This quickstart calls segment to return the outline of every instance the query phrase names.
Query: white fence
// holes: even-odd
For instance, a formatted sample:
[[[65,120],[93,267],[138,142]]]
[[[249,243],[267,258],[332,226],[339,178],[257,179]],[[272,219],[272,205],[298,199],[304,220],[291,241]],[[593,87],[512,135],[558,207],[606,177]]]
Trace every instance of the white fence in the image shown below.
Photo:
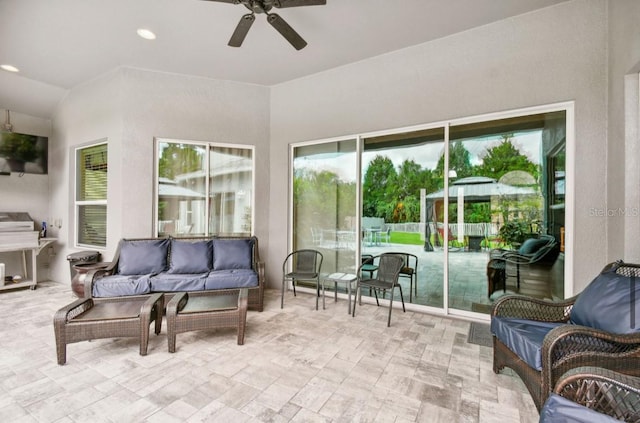
[[[499,227],[497,223],[463,223],[462,233],[466,236],[484,236],[482,237],[495,236],[498,234]],[[425,223],[397,223],[395,224],[387,223],[383,226],[386,228],[391,227],[392,232],[400,232],[419,233],[424,237],[425,229]],[[459,224],[453,223],[448,225],[450,231],[455,237],[458,233]],[[435,232],[436,225],[432,222],[429,223],[431,233]],[[444,228],[444,223],[437,223],[437,228],[441,230]]]

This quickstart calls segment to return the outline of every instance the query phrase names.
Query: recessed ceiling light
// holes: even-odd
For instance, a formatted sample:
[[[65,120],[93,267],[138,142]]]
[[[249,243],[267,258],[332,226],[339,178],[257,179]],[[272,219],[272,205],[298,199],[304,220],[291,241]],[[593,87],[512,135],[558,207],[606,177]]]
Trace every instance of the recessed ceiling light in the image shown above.
[[[19,69],[16,67],[12,65],[8,64],[2,64],[0,67],[2,69],[9,72],[19,72]]]
[[[137,34],[141,37],[148,40],[152,40],[156,39],[156,35],[150,30],[142,28],[141,28],[137,30]]]

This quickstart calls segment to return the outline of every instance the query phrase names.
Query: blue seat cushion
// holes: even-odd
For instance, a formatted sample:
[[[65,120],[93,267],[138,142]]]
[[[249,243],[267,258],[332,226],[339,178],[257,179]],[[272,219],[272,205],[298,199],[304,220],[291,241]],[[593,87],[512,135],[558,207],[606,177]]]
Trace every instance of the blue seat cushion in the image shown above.
[[[122,275],[140,275],[160,273],[166,269],[167,265],[167,256],[169,245],[169,239],[160,239],[156,240],[122,240],[120,246],[120,251],[118,261],[118,273]]]
[[[193,291],[199,291],[204,290],[205,284],[205,279],[208,273],[190,274],[173,274],[168,272],[164,272],[150,278],[149,281],[152,292],[170,292]]]
[[[531,367],[541,371],[542,367],[541,349],[544,338],[549,331],[556,327],[567,324],[561,323],[541,322],[522,319],[498,317],[492,317],[491,324],[491,331],[497,338],[513,352]]]
[[[570,319],[572,323],[606,331],[617,334],[631,334],[640,332],[640,282],[635,278],[617,274],[616,266],[601,273],[580,293],[571,311]]]
[[[250,269],[252,269],[252,264],[253,239],[213,239],[213,270]]]
[[[170,263],[168,272],[174,274],[189,274],[208,273],[212,266],[212,241],[200,241],[194,242],[175,240],[171,240]]]
[[[548,398],[542,408],[540,414],[540,423],[605,423],[620,422],[616,419],[605,414],[600,413],[569,400],[553,392]]]
[[[255,287],[258,286],[258,276],[256,272],[250,269],[233,269],[229,270],[219,270],[210,272],[205,281],[205,290],[218,289],[245,288]]]
[[[113,297],[148,294],[151,290],[149,281],[150,275],[121,275],[116,275],[105,276],[94,281],[92,289],[92,297]]]

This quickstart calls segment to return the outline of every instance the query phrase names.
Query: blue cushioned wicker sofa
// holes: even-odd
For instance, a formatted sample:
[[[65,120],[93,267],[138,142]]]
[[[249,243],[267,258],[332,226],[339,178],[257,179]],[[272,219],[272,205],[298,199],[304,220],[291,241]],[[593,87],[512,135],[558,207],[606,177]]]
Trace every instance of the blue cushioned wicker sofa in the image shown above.
[[[88,272],[85,282],[85,297],[114,297],[146,294],[160,292],[167,293],[248,288],[250,309],[262,311],[265,279],[264,262],[260,261],[257,237],[221,237],[121,239],[112,262],[105,266]]]

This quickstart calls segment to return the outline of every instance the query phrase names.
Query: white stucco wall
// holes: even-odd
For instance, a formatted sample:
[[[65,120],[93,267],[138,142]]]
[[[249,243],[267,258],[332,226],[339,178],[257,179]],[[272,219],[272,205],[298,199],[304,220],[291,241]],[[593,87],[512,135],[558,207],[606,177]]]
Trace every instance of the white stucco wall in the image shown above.
[[[52,233],[58,238],[60,247],[51,268],[51,280],[68,283],[70,279],[69,265],[66,258],[69,253],[87,249],[74,248],[74,154],[77,147],[107,139],[109,143],[109,178],[120,173],[119,160],[123,121],[121,113],[123,99],[121,93],[122,75],[114,70],[98,79],[82,85],[70,91],[57,108],[53,120],[53,135],[49,153],[50,194],[49,201],[51,217],[61,219],[62,225],[60,229],[52,228]],[[120,192],[109,180],[108,192],[109,204],[109,211],[118,207]],[[107,221],[109,241],[114,240],[113,229],[121,224],[110,214]],[[99,250],[107,261],[109,256],[107,251]]]
[[[606,225],[595,223],[588,213],[591,207],[604,207],[606,202],[607,4],[605,0],[576,0],[437,40],[272,87],[271,151],[270,254],[273,259],[266,262],[271,281],[278,277],[279,258],[287,256],[287,191],[283,189],[288,183],[288,147],[289,143],[445,120],[460,117],[573,100],[576,105],[576,139],[575,264],[575,290],[579,292],[607,261]]]
[[[640,233],[640,167],[638,163],[640,159],[640,24],[640,2],[636,0],[616,0],[609,2],[609,47],[608,130],[608,139],[609,143],[607,152],[608,182],[607,208],[613,211],[612,216],[601,218],[596,224],[607,223],[607,242],[612,260],[620,258],[627,262],[640,263],[640,244],[638,240]],[[617,212],[623,210],[624,214]]]
[[[102,252],[104,260],[109,260],[115,251],[118,241],[124,237],[152,237],[154,153],[154,137],[161,137],[256,145],[256,204],[268,204],[269,165],[268,154],[269,130],[269,89],[265,87],[126,68],[122,68],[72,90],[59,107],[54,120],[54,135],[56,147],[50,152],[52,160],[60,164],[51,174],[51,214],[63,217],[63,227],[59,234],[63,248],[52,270],[52,280],[68,281],[69,273],[66,255],[79,249],[73,248],[72,218],[73,214],[73,190],[72,149],[81,144],[107,138],[109,143],[108,216],[108,246]],[[256,234],[261,240],[269,238],[266,229],[268,213],[262,208],[256,215]]]

